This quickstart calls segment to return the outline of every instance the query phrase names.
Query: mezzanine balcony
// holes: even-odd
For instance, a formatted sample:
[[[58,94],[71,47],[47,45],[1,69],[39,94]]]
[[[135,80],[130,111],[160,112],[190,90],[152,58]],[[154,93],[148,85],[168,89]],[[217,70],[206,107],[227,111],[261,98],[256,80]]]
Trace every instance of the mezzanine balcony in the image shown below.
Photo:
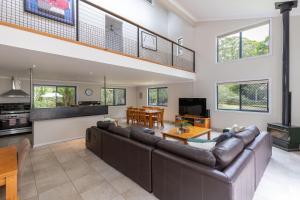
[[[107,52],[112,53],[131,58],[136,58],[144,61],[169,67],[187,72],[195,72],[195,51],[180,45],[171,40],[111,12],[85,0],[77,0],[74,7],[76,11],[74,17],[74,23],[68,24],[53,20],[24,11],[24,4],[23,0],[0,0],[0,25],[6,26],[64,41],[69,42]]]

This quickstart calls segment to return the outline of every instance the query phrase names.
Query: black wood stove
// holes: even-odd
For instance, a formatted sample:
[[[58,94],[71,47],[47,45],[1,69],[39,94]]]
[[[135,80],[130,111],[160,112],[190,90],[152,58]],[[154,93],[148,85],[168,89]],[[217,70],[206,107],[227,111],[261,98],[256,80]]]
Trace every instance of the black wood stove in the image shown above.
[[[280,9],[281,15],[282,13],[283,27],[283,65],[282,94],[282,123],[272,123],[268,124],[268,131],[272,134],[273,138],[273,145],[280,148],[288,151],[292,151],[299,150],[300,140],[300,127],[295,127],[291,125],[291,100],[292,94],[290,91],[289,76],[290,72],[290,68],[289,47],[289,34],[290,12],[293,8],[297,7],[297,1],[288,1],[286,2],[279,2],[275,4],[276,9]]]

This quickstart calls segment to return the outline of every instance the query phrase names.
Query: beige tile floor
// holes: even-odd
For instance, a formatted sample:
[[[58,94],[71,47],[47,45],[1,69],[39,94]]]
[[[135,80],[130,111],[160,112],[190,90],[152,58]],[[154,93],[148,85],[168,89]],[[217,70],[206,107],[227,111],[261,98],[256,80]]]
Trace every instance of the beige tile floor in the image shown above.
[[[153,195],[148,193],[132,181],[104,162],[88,150],[86,149],[84,138],[76,140],[50,145],[34,149],[30,153],[29,160],[28,158],[22,182],[21,193],[21,199],[24,200],[118,200],[151,200],[156,199]],[[300,200],[300,152],[288,153],[273,147],[273,155],[271,160],[256,192],[254,200]],[[5,138],[0,138],[0,146],[5,146],[16,142],[23,137],[29,137],[25,135],[21,136]],[[156,130],[157,134],[159,134],[159,130]]]

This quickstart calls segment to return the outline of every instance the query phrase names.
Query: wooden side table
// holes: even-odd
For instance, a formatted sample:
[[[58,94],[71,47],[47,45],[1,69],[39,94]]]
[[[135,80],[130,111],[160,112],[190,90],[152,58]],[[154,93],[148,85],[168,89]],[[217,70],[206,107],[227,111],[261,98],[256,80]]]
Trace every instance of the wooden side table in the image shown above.
[[[5,185],[6,189],[6,200],[17,200],[17,151],[16,147],[6,147],[4,148],[0,148],[0,185]]]

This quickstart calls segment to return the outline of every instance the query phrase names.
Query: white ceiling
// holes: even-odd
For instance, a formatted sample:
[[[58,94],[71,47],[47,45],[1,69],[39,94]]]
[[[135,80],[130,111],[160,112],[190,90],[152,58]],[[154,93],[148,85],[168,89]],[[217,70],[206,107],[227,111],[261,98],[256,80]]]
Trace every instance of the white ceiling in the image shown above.
[[[268,17],[279,16],[280,14],[279,10],[275,10],[274,3],[278,1],[276,0],[166,0],[171,4],[175,5],[182,8],[185,12],[189,14],[191,19],[192,19],[196,22],[205,21],[219,20],[240,19],[247,18]],[[300,8],[298,7],[292,11],[292,14],[300,15]],[[288,1],[286,0],[278,0],[279,1]]]
[[[133,69],[128,69],[111,65],[106,65],[99,63],[61,56],[23,49],[1,45],[0,46],[0,76],[15,76],[25,78],[29,78],[29,70],[33,65],[37,65],[34,69],[33,78],[37,80],[81,82],[82,83],[87,83],[102,84],[104,75],[107,77],[107,83],[111,85],[128,86],[151,85],[169,83],[191,81],[186,79],[139,70]]]

